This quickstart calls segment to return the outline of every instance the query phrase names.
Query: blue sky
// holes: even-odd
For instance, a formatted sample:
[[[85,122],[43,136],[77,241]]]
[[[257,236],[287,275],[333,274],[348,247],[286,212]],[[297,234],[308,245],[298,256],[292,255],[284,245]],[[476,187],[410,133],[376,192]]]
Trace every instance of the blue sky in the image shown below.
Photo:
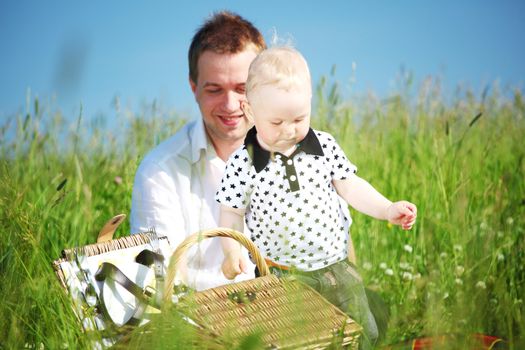
[[[395,90],[395,80],[402,66],[413,72],[417,83],[429,75],[442,77],[445,93],[452,94],[458,85],[480,91],[487,85],[497,80],[502,89],[514,87],[525,90],[525,1],[510,0],[450,1],[385,0],[371,1],[222,1],[91,1],[87,2],[2,0],[0,4],[0,122],[20,111],[24,111],[27,89],[46,103],[62,109],[66,115],[77,116],[81,101],[87,118],[102,114],[111,115],[111,101],[118,95],[122,105],[136,111],[142,103],[157,99],[164,106],[191,116],[197,116],[197,109],[187,82],[187,50],[193,33],[207,15],[217,10],[228,9],[237,12],[254,23],[268,40],[274,29],[282,38],[292,37],[295,45],[309,61],[314,81],[329,74],[332,66],[336,65],[336,78],[346,96],[355,96],[371,91],[383,98]],[[352,61],[357,69],[352,74]]]

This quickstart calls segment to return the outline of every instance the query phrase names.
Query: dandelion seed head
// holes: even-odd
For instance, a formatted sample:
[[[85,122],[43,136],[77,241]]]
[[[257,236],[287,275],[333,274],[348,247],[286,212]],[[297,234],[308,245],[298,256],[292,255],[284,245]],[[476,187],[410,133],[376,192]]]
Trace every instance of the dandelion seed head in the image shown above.
[[[385,274],[389,276],[393,276],[394,274],[393,270],[389,268],[385,270]]]
[[[403,248],[406,252],[411,253],[412,253],[413,249],[412,246],[411,246],[407,244],[405,244]]]
[[[384,270],[387,269],[387,264],[385,262],[381,262],[379,265],[380,268]]]
[[[455,272],[457,276],[459,276],[463,275],[463,274],[465,270],[463,266],[459,265],[457,267],[456,265]]]

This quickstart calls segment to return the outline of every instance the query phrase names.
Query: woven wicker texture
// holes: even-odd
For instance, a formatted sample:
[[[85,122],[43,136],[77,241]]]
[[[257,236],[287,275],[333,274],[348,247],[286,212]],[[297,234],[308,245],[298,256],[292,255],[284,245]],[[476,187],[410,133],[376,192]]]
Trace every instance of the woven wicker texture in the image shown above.
[[[99,243],[91,244],[85,246],[68,249],[64,249],[62,252],[62,257],[68,260],[72,260],[76,254],[80,255],[91,256],[102,254],[108,252],[127,248],[149,243],[154,232],[144,232],[146,233],[137,234]]]
[[[281,279],[269,274],[267,266],[256,247],[241,232],[225,229],[215,229],[194,234],[181,243],[171,258],[165,290],[172,290],[173,280],[178,263],[186,250],[192,245],[207,237],[229,237],[237,240],[249,250],[263,276],[252,280],[223,286],[191,294],[182,299],[175,307],[186,314],[212,336],[222,337],[230,346],[249,334],[258,333],[267,346],[280,349],[295,348],[317,349],[326,347],[333,343],[339,345],[347,345],[349,349],[357,348],[361,327],[340,310],[331,304],[313,289],[292,278]],[[170,303],[166,303],[165,307],[172,307]]]

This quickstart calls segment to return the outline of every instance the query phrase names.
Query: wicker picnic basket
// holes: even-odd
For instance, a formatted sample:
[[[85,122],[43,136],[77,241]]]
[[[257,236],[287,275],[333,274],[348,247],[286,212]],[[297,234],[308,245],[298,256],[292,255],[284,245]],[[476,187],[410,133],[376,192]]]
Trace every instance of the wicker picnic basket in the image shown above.
[[[61,257],[52,262],[52,266],[62,288],[68,295],[74,312],[78,319],[84,332],[92,339],[94,348],[112,347],[139,325],[147,324],[150,313],[144,312],[136,322],[126,322],[126,324],[115,324],[105,311],[100,298],[101,294],[100,285],[96,280],[94,274],[94,266],[98,266],[105,261],[114,261],[118,258],[122,264],[130,265],[140,253],[146,249],[158,249],[159,252],[168,256],[172,251],[169,247],[169,243],[166,237],[158,237],[154,230],[115,239],[112,238],[115,231],[125,218],[125,214],[120,214],[108,221],[100,231],[97,238],[97,243],[66,249],[61,252]]]
[[[190,294],[180,299],[176,305],[171,302],[171,295],[165,293],[164,304],[166,309],[174,307],[180,312],[187,314],[208,336],[219,337],[228,341],[228,346],[234,345],[244,337],[251,334],[259,334],[267,347],[282,349],[301,348],[312,349],[325,348],[332,345],[345,346],[350,349],[357,349],[362,328],[357,323],[311,288],[292,277],[280,278],[270,274],[267,265],[254,244],[243,234],[234,230],[219,228],[196,233],[190,236],[181,243],[171,257],[167,272],[165,290],[173,290],[174,281],[178,266],[187,249],[203,239],[215,237],[227,237],[235,239],[248,249],[260,272],[261,277],[250,280],[218,287]]]
[[[285,349],[298,348],[315,349],[344,346],[349,349],[357,349],[362,328],[344,313],[311,288],[292,277],[280,278],[270,274],[267,265],[254,244],[243,233],[227,229],[213,229],[195,233],[184,240],[172,254],[166,269],[164,292],[161,308],[162,312],[182,314],[197,330],[197,337],[201,339],[203,345],[225,348],[238,345],[246,336],[257,334],[267,348]],[[86,298],[71,288],[71,281],[80,273],[67,270],[78,263],[79,256],[102,260],[111,254],[122,255],[131,260],[139,251],[151,245],[152,241],[159,240],[165,245],[170,245],[166,237],[158,238],[154,231],[113,239],[114,232],[123,219],[122,215],[110,220],[99,233],[97,243],[75,248],[63,250],[62,257],[53,262],[54,269],[63,289],[71,295],[72,305],[86,333],[93,335],[98,348],[125,345],[136,332],[130,332],[140,326],[142,330],[155,329],[155,322],[144,322],[133,325],[116,326],[100,313],[93,315],[93,309],[98,312],[98,308],[86,304]],[[190,289],[187,293],[180,294],[181,286],[174,286],[180,263],[188,249],[202,240],[214,237],[227,237],[235,239],[249,251],[260,272],[261,277],[197,292]],[[168,257],[172,250],[163,249],[163,253]]]

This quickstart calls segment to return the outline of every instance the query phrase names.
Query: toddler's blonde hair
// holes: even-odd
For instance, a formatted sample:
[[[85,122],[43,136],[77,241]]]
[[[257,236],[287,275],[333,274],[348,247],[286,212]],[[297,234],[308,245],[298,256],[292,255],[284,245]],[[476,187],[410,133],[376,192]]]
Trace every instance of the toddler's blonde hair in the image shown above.
[[[295,88],[307,86],[311,90],[311,80],[308,65],[305,59],[295,48],[285,46],[279,47],[271,47],[261,52],[250,65],[248,76],[246,83],[246,94],[249,101],[250,95],[260,87],[266,85],[272,85],[281,89],[288,91]]]

